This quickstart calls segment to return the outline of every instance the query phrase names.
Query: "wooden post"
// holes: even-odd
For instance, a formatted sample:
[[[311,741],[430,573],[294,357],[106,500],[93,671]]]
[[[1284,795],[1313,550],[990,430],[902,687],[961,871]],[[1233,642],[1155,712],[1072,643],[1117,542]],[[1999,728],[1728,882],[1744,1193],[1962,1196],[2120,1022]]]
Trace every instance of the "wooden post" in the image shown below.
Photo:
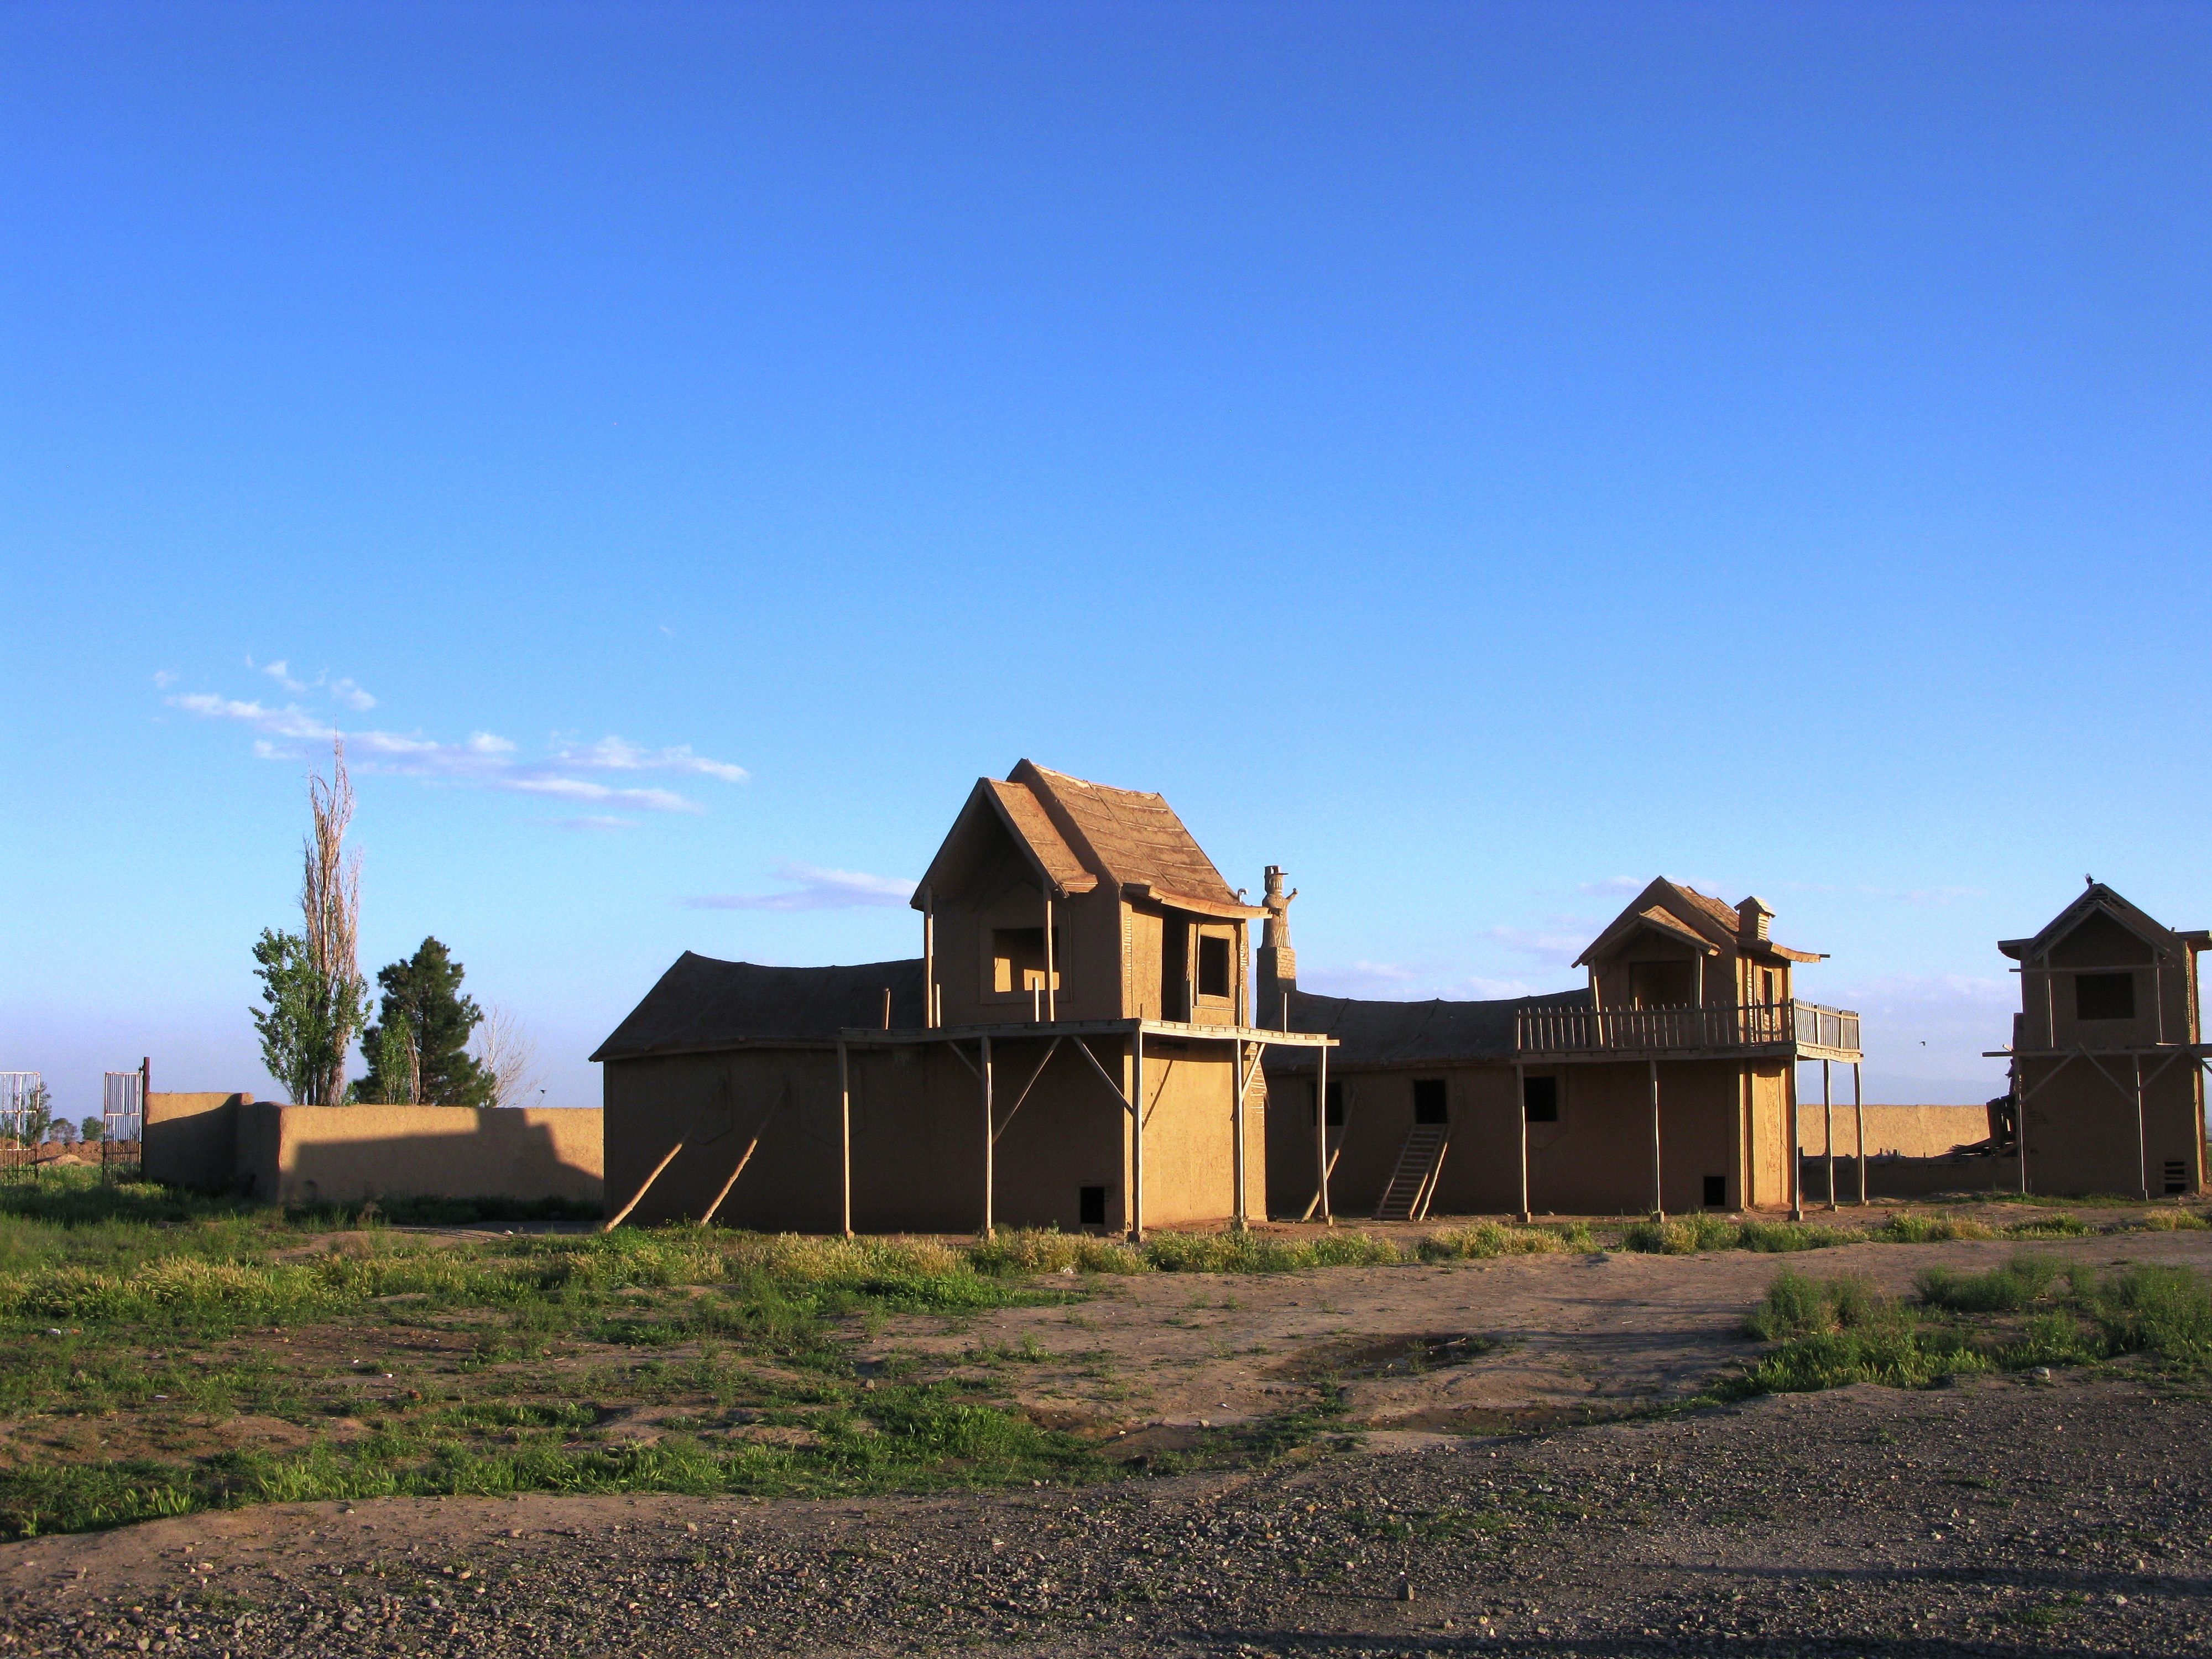
[[[604,1223],[602,1231],[610,1232],[629,1215],[669,1164],[684,1148],[686,1140],[679,1139],[655,1167],[633,1196],[611,1218]]]
[[[2027,1146],[2027,1095],[2024,1063],[2015,1057],[2012,1067],[2012,1085],[2014,1106],[2016,1152],[2018,1161],[2018,1190],[2021,1196],[2027,1196],[2029,1190]]]
[[[1054,906],[1048,889],[1044,902],[1044,987],[1045,1016],[1048,1020],[1056,1020],[1055,962],[1053,935]]]
[[[1656,1218],[1664,1220],[1663,1169],[1662,1161],[1658,1063],[1656,1060],[1648,1060],[1651,1131],[1653,1199],[1651,1211]]]
[[[1144,1089],[1143,1033],[1140,1028],[1132,1035],[1133,1128],[1130,1234],[1133,1242],[1142,1243],[1144,1238],[1143,1200],[1143,1146],[1145,1092]]]
[[[938,1024],[935,988],[933,926],[933,891],[925,885],[922,895],[924,902],[923,928],[923,964],[924,1026],[933,1029]]]
[[[884,989],[882,1029],[887,1031],[891,1029],[892,1015],[892,988],[887,986]]]
[[[2136,1110],[2139,1178],[2142,1200],[2147,1203],[2150,1195],[2148,1172],[2144,1092],[2140,1052],[2133,1055],[2133,1098]]]
[[[1796,1077],[1796,1061],[1794,1050],[1785,1062],[1784,1079],[1786,1094],[1786,1182],[1790,1204],[1790,1219],[1799,1221],[1803,1219],[1802,1182],[1801,1127]]]
[[[1854,1060],[1853,1064],[1854,1110],[1856,1129],[1857,1201],[1860,1207],[1865,1207],[1869,1201],[1861,1068],[1861,1062]]]
[[[987,1034],[980,1038],[981,1048],[980,1085],[982,1107],[984,1156],[981,1235],[988,1238],[994,1234],[994,1072],[990,1038]]]
[[[1533,1224],[1529,1182],[1528,1144],[1525,1065],[1516,1061],[1515,1071],[1516,1100],[1515,1105],[1518,1124],[1520,1220],[1523,1225]]]
[[[1316,1115],[1316,1127],[1317,1187],[1320,1212],[1325,1224],[1334,1225],[1328,1188],[1328,1167],[1327,1152],[1328,1074],[1327,1044],[1317,1047]]]
[[[1831,1061],[1825,1057],[1822,1061],[1824,1129],[1826,1164],[1827,1194],[1827,1208],[1832,1212],[1838,1207],[1836,1182],[1833,1119],[1831,1085]]]
[[[1245,1095],[1249,1085],[1245,1070],[1245,1042],[1241,1036],[1236,1040],[1233,1064],[1233,1083],[1236,1091],[1232,1112],[1233,1197],[1234,1228],[1240,1232],[1246,1230],[1248,1225],[1246,1187],[1245,1142]]]
[[[848,1048],[847,1044],[841,1039],[837,1044],[837,1054],[841,1122],[841,1226],[843,1237],[851,1237],[854,1234],[852,1221]]]

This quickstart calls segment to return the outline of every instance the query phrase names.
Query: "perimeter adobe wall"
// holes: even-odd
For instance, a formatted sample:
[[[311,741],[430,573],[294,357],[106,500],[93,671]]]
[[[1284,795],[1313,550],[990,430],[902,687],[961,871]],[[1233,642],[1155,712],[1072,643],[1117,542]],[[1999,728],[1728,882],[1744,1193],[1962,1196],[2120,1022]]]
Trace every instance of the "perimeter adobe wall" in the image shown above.
[[[1866,1149],[1869,1158],[1893,1156],[1916,1158],[1942,1157],[1957,1146],[1982,1141],[1989,1137],[1988,1109],[1984,1105],[1869,1104],[1864,1106]],[[1827,1152],[1822,1106],[1815,1091],[1812,1098],[1801,1100],[1800,1146],[1808,1157],[1824,1157]],[[1856,1153],[1857,1132],[1851,1105],[1846,1100],[1833,1104],[1835,1151],[1839,1157]]]
[[[149,1091],[143,1104],[143,1175],[149,1180],[210,1190],[228,1189],[235,1182],[239,1109],[252,1102],[251,1093],[217,1091]]]
[[[602,1112],[595,1109],[492,1109],[365,1104],[328,1108],[250,1103],[239,1109],[237,1179],[250,1196],[282,1204],[359,1203],[371,1199],[431,1197],[599,1201],[602,1195]]]

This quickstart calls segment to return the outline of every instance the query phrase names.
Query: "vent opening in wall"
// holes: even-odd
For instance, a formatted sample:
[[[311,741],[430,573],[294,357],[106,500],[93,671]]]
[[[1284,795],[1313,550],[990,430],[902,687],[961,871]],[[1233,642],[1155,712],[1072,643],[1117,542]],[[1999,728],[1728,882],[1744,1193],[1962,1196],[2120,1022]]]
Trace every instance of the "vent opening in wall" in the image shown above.
[[[1554,1077],[1529,1077],[1524,1079],[1522,1087],[1525,1118],[1528,1123],[1557,1123],[1559,1120],[1559,1079]]]
[[[1107,1188],[1103,1185],[1087,1185],[1079,1187],[1079,1225],[1102,1226],[1106,1224]]]
[[[1727,1207],[1727,1177],[1723,1175],[1707,1175],[1703,1177],[1702,1206],[1711,1209],[1723,1209]]]
[[[1341,1080],[1331,1079],[1327,1088],[1326,1127],[1342,1127],[1345,1121],[1346,1103],[1345,1085]]]
[[[2171,1160],[2164,1163],[2164,1194],[2170,1195],[2184,1194],[2188,1190],[2185,1160]]]
[[[1198,992],[1200,996],[1225,999],[1231,994],[1231,941],[1224,938],[1201,936],[1199,941]]]

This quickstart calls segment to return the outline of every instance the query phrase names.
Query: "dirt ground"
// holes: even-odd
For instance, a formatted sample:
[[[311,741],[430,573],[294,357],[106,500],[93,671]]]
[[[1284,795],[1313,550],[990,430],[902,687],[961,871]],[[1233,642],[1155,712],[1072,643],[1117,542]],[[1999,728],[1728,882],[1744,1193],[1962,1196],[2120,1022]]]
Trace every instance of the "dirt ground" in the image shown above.
[[[656,1497],[423,1499],[270,1506],[0,1547],[0,1653],[287,1654],[1088,1653],[2188,1653],[2207,1649],[2210,1401],[2123,1366],[2086,1376],[1984,1380],[1919,1394],[1861,1387],[1652,1418],[1596,1422],[1687,1395],[1753,1351],[1741,1325],[1785,1258],[1732,1252],[1682,1258],[1613,1254],[1245,1276],[1153,1274],[1101,1282],[1082,1304],[999,1310],[956,1325],[919,1317],[889,1321],[864,1352],[1036,1355],[1000,1369],[1030,1410],[1127,1441],[1131,1475],[1099,1486],[821,1503]],[[1928,1265],[1984,1269],[2022,1249],[2087,1262],[2212,1263],[2212,1232],[2130,1233],[2045,1243],[1863,1244],[1785,1259],[1814,1275],[1851,1272],[1900,1291]],[[1240,1474],[1147,1474],[1145,1453],[1297,1406],[1328,1379],[1344,1388],[1346,1434]]]

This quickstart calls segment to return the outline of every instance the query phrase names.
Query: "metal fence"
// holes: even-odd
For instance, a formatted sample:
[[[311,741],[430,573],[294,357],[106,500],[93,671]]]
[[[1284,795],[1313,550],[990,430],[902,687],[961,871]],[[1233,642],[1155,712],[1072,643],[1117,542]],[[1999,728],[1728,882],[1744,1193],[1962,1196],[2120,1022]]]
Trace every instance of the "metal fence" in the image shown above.
[[[103,1073],[102,1133],[99,1162],[108,1177],[137,1173],[140,1164],[143,1135],[145,1069]]]
[[[33,1072],[0,1072],[0,1179],[27,1179],[36,1175],[38,1154],[33,1139],[44,1131],[45,1092],[40,1073]]]

